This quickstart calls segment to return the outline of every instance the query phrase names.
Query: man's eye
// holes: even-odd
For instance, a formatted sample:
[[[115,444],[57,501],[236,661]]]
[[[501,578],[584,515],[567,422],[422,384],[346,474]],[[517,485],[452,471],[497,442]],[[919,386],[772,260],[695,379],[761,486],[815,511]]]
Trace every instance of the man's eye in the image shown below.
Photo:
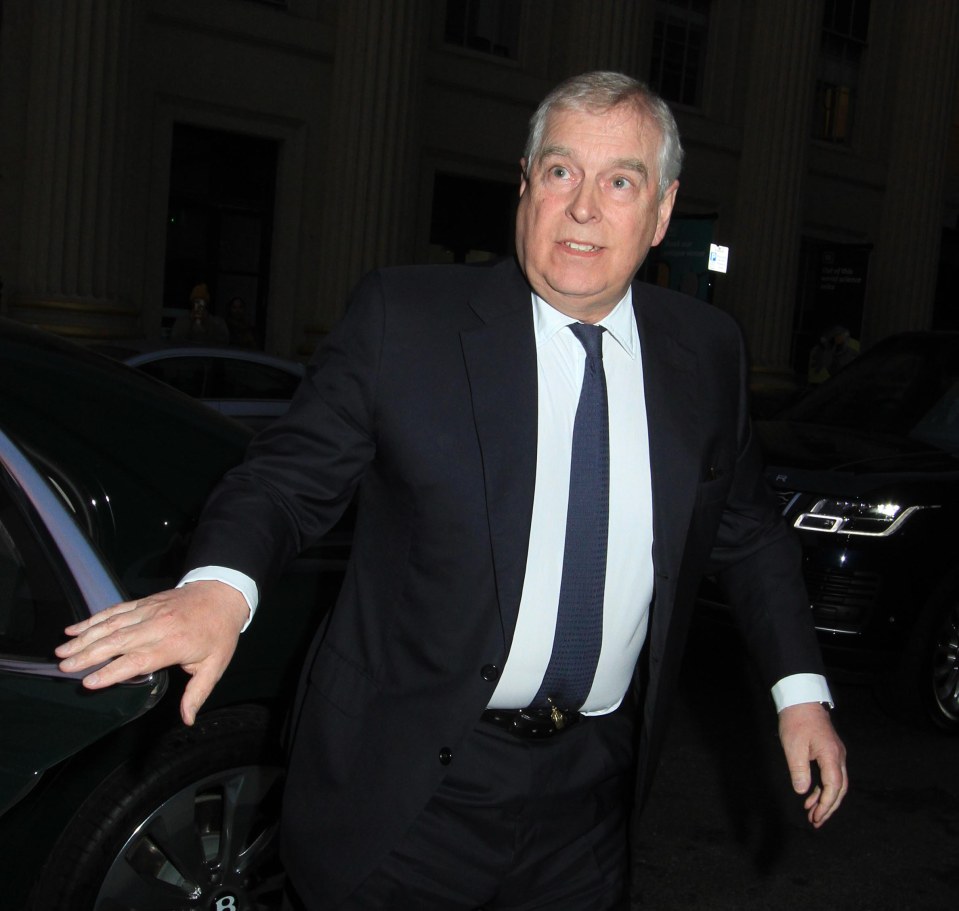
[[[632,186],[632,182],[627,177],[616,177],[610,182],[614,189],[627,189]]]
[[[570,175],[568,169],[562,166],[553,166],[549,172],[551,177],[561,180],[567,180]]]

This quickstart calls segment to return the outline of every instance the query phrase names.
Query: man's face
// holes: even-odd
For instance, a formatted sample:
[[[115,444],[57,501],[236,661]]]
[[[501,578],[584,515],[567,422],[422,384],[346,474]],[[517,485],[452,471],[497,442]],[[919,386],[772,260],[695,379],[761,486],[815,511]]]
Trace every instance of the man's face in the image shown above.
[[[547,121],[542,152],[537,160],[530,163],[521,182],[516,228],[516,245],[519,262],[535,292],[562,313],[588,323],[600,320],[620,301],[651,247],[660,243],[667,229],[679,181],[674,181],[660,201],[658,194],[658,154],[661,133],[652,118],[632,104],[623,104],[599,114],[559,109]]]

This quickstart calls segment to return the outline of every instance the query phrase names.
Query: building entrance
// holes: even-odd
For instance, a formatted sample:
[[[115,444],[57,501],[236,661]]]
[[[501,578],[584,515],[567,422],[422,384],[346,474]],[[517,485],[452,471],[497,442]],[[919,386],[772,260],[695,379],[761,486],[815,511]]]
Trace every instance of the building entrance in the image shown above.
[[[163,334],[169,337],[177,317],[186,315],[196,288],[205,284],[211,313],[225,320],[247,320],[256,348],[263,345],[269,301],[269,273],[278,147],[277,141],[176,123],[173,128],[163,298]]]

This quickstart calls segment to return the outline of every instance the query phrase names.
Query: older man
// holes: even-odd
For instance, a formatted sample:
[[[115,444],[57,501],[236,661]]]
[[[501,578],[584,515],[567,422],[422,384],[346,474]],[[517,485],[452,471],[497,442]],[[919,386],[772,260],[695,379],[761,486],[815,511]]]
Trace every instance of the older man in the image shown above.
[[[521,176],[516,259],[491,268],[431,267],[381,271],[362,281],[342,322],[316,356],[289,413],[255,441],[244,465],[230,473],[214,493],[196,535],[182,588],[112,609],[67,631],[76,638],[59,649],[66,670],[115,659],[85,682],[98,688],[153,667],[179,663],[192,675],[181,704],[189,724],[228,662],[257,596],[296,553],[326,532],[356,494],[358,510],[353,554],[337,607],[316,643],[295,719],[283,828],[284,857],[295,891],[290,904],[311,909],[604,909],[622,906],[626,889],[628,811],[643,804],[658,753],[699,578],[708,569],[723,582],[779,710],[781,736],[793,784],[816,827],[837,808],[846,790],[844,750],[822,705],[830,700],[809,620],[796,549],[764,487],[746,407],[746,358],[739,332],[723,313],[687,298],[632,281],[650,247],[663,240],[675,199],[682,152],[672,115],[644,86],[616,73],[592,73],[561,84],[534,114]],[[810,762],[820,765],[822,785],[811,789]]]

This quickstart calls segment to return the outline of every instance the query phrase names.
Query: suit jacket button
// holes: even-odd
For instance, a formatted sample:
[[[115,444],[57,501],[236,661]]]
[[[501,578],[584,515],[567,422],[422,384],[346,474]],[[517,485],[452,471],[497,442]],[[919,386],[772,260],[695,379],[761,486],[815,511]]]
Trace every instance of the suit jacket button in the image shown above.
[[[482,667],[481,672],[481,676],[484,681],[493,682],[499,679],[500,671],[498,667],[492,664],[487,664]]]
[[[439,752],[439,760],[442,765],[449,765],[452,760],[452,753],[450,749],[444,746]]]

